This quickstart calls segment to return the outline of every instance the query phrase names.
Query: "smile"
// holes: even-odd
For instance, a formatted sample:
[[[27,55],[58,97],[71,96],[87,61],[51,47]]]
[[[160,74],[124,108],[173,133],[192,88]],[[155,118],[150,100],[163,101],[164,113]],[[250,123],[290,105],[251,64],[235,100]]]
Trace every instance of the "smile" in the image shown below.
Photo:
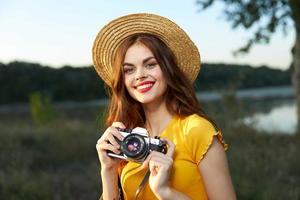
[[[143,83],[137,86],[136,88],[138,92],[143,93],[148,92],[153,86],[155,82],[146,82],[148,83]]]

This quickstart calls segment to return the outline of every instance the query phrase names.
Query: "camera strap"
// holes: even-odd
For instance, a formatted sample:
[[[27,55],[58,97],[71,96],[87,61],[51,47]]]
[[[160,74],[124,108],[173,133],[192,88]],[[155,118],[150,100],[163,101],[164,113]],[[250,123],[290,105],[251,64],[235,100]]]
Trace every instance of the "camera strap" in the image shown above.
[[[148,170],[142,180],[137,190],[136,189],[135,199],[137,200],[138,198],[138,196],[142,190],[144,188],[147,181],[150,175],[150,170]]]
[[[118,182],[119,194],[119,198],[120,200],[124,200],[124,196],[121,183],[120,176],[118,176]]]

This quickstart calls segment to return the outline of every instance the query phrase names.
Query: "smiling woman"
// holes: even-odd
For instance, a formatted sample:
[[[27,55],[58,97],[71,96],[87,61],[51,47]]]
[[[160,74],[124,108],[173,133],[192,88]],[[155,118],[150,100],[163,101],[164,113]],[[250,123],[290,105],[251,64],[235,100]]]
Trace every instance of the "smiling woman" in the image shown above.
[[[152,102],[156,99],[156,101],[163,101],[163,95],[167,87],[165,80],[163,76],[162,71],[153,54],[141,41],[136,41],[133,45],[129,47],[125,55],[123,67],[124,71],[124,80],[126,88],[131,97],[132,97],[137,101],[146,104]],[[141,36],[138,40],[142,40]],[[129,65],[127,63],[135,63]],[[160,104],[159,102],[156,103]]]
[[[225,152],[227,145],[223,140],[221,132],[214,121],[209,118],[201,109],[195,95],[192,85],[200,69],[200,56],[197,48],[183,30],[170,20],[160,16],[149,14],[133,14],[116,19],[104,27],[99,33],[95,41],[93,50],[94,66],[100,76],[110,88],[111,96],[106,123],[107,128],[97,142],[96,146],[101,166],[101,174],[103,190],[103,199],[179,199],[236,199],[228,168]],[[141,126],[147,130],[143,145],[136,143],[129,142],[123,131]],[[125,156],[125,150],[131,151],[137,151],[146,152],[144,159],[135,160]],[[167,146],[167,151],[152,147],[158,145]],[[115,154],[114,158],[109,156]],[[126,159],[121,160],[115,157]]]

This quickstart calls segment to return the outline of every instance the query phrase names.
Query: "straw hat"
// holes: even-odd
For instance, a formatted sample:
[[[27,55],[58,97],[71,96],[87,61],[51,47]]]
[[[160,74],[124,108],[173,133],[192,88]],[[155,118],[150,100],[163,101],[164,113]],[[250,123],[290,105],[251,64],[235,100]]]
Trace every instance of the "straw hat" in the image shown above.
[[[172,51],[176,57],[179,67],[192,83],[196,78],[200,69],[200,57],[198,49],[186,33],[175,23],[164,17],[152,14],[144,13],[139,13],[137,14],[131,14],[116,19],[110,22],[101,29],[96,38],[93,45],[93,61],[95,69],[102,79],[110,86],[111,84],[111,78],[114,71],[113,69],[112,62],[115,56],[117,49],[128,36],[139,33],[146,33],[151,34],[161,39]]]

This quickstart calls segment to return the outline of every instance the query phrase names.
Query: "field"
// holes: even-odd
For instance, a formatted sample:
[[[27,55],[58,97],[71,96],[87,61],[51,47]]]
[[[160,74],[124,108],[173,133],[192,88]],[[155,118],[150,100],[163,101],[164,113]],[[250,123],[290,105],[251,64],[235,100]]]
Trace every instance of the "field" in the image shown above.
[[[68,199],[77,200],[97,199],[101,193],[100,168],[95,147],[97,139],[101,136],[103,120],[103,108],[93,106],[64,108],[60,107],[56,108],[56,118],[50,122],[39,126],[32,120],[30,112],[14,110],[0,113],[0,199],[11,200],[64,200]],[[299,157],[300,147],[300,134],[286,135],[277,133],[267,134],[256,131],[251,127],[236,122],[242,115],[235,103],[225,102],[227,106],[210,103],[203,105],[208,114],[217,121],[221,128],[226,141],[230,145],[227,154],[231,173],[238,199],[300,199],[300,161]]]

